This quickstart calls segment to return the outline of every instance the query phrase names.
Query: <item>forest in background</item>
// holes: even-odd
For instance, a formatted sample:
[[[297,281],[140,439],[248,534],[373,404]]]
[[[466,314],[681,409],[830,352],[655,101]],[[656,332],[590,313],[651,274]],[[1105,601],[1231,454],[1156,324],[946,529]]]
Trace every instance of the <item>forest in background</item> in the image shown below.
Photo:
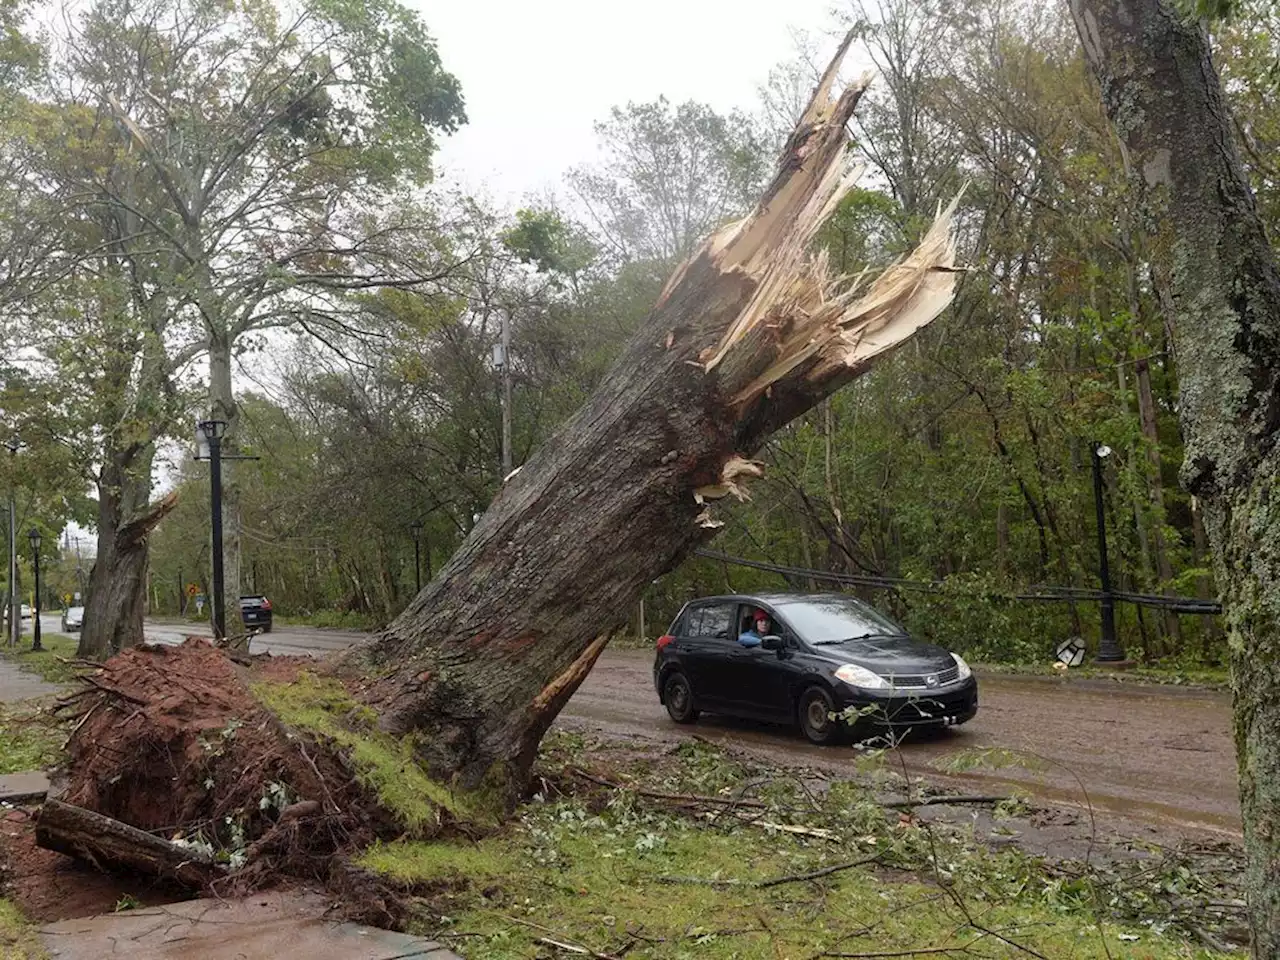
[[[964,274],[954,306],[895,356],[772,439],[761,454],[767,473],[729,513],[714,548],[731,555],[841,573],[937,582],[935,589],[861,591],[925,636],[985,660],[1042,661],[1067,636],[1097,637],[1096,603],[1024,603],[1008,597],[1039,584],[1091,588],[1098,582],[1090,444],[1109,445],[1104,494],[1113,575],[1118,590],[1215,597],[1196,503],[1179,488],[1178,367],[1170,333],[1170,283],[1153,268],[1116,142],[1064,11],[1032,3],[858,0],[832,28],[857,27],[878,76],[851,131],[869,169],[820,238],[834,262],[851,275],[886,264],[915,244],[939,204],[964,189],[959,218]],[[412,190],[415,208],[380,261],[391,281],[323,291],[315,267],[280,293],[291,319],[255,325],[232,347],[240,375],[257,385],[236,398],[240,450],[262,459],[234,463],[242,591],[266,593],[280,616],[370,626],[392,618],[413,596],[414,523],[421,523],[424,584],[466,535],[502,483],[502,375],[493,362],[504,318],[510,329],[512,464],[518,467],[588,395],[651,306],[668,273],[711,230],[748,209],[815,78],[805,56],[772,72],[757,112],[723,115],[704,104],[658,102],[620,106],[599,124],[600,161],[570,174],[559,197],[506,215],[484,200],[442,190]],[[6,321],[6,342],[40,354],[45,364],[6,378],[5,408],[24,424],[29,448],[47,450],[41,477],[20,473],[27,514],[55,534],[68,517],[93,523],[98,509],[80,493],[86,481],[103,482],[104,449],[129,435],[140,409],[161,426],[151,441],[190,446],[190,424],[207,405],[201,374],[171,350],[166,386],[140,407],[145,369],[111,370],[100,340],[85,346],[86,315],[66,310],[68,302],[129,300],[108,268],[67,268]],[[1269,223],[1277,214],[1276,14],[1246,11],[1216,28],[1215,46],[1261,207]],[[152,612],[176,613],[184,585],[207,580],[208,466],[181,462],[176,504],[151,535],[147,587]],[[1225,651],[1212,619],[1119,605],[1118,628],[1131,656],[1186,662],[1219,662]],[[655,635],[692,595],[786,585],[778,576],[699,558],[653,584],[646,599],[647,633]],[[114,376],[129,383],[129,416],[87,408],[86,392]],[[45,145],[12,161],[38,163],[82,161]],[[353,206],[373,176],[342,180]]]

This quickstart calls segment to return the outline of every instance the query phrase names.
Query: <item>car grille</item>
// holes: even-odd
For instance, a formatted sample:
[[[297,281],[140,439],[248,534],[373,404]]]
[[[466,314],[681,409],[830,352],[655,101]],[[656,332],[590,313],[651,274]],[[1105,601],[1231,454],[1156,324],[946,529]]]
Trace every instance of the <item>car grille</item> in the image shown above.
[[[918,689],[923,690],[933,689],[953,683],[959,678],[959,669],[957,665],[953,665],[931,674],[913,675],[886,675],[885,678],[891,682],[895,689],[902,690]],[[935,678],[933,683],[928,682],[930,677]]]

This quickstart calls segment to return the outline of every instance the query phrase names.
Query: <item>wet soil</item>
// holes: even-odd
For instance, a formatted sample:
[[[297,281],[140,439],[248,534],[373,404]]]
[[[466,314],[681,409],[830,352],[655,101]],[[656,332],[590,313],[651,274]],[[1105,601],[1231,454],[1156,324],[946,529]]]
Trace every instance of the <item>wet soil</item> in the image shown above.
[[[101,872],[72,858],[36,847],[34,835],[34,808],[9,808],[0,815],[0,896],[11,899],[28,918],[39,923],[114,912],[118,905],[130,904],[150,906],[177,902],[191,897],[188,892],[139,877],[124,877]]]
[[[1056,806],[1103,818],[1105,832],[1151,837],[1165,843],[1183,839],[1237,841],[1240,831],[1234,746],[1230,733],[1230,698],[1221,692],[1090,679],[981,676],[979,715],[961,728],[907,740],[887,757],[889,764],[963,793],[1025,793]],[[646,651],[607,651],[561,715],[561,725],[614,737],[674,741],[694,734],[774,763],[810,767],[838,775],[854,776],[860,754],[851,746],[815,747],[787,728],[704,715],[694,727],[673,724],[658,701],[652,682],[652,654]],[[964,752],[990,748],[1015,753],[1020,765],[949,771],[948,764]]]

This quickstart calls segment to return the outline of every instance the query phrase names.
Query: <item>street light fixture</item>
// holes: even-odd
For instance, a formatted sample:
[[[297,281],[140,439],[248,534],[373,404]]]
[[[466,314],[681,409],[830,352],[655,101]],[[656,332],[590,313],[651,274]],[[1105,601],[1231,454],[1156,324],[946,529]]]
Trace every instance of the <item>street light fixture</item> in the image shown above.
[[[418,520],[411,523],[411,530],[414,541],[415,571],[415,594],[420,593],[422,588],[421,581],[420,547],[424,526],[423,522]]]
[[[33,624],[33,638],[32,651],[42,651],[40,616],[41,612],[40,589],[39,549],[41,542],[41,535],[38,529],[32,527],[28,533],[33,559],[34,585],[33,610],[32,614]]]
[[[1092,445],[1092,468],[1099,556],[1099,572],[1101,587],[1101,642],[1095,662],[1101,664],[1122,664],[1127,662],[1126,654],[1116,638],[1114,607],[1114,598],[1110,576],[1106,535],[1103,490],[1102,461],[1112,453],[1111,448],[1095,441]]]
[[[224,561],[223,554],[221,452],[221,442],[226,433],[228,425],[226,421],[211,419],[200,423],[199,428],[208,443],[211,468],[211,514],[213,582],[212,587],[213,593],[210,617],[214,640],[222,640],[225,636]]]

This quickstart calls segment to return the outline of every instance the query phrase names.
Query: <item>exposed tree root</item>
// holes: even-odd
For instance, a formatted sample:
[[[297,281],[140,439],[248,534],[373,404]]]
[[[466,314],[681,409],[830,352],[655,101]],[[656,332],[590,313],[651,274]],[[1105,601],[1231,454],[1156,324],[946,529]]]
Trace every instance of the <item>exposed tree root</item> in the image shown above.
[[[128,649],[83,678],[83,688],[63,698],[58,709],[75,722],[67,747],[69,762],[63,800],[164,839],[187,844],[227,867],[211,874],[206,887],[220,896],[268,886],[284,877],[320,881],[342,895],[352,917],[393,926],[403,917],[405,892],[348,864],[345,857],[377,841],[424,833],[422,826],[408,827],[363,774],[349,744],[283,723],[254,692],[259,684],[278,687],[300,672],[304,663],[260,658],[247,668],[202,640],[191,640],[179,647],[145,646]],[[455,826],[446,810],[429,828],[433,834]],[[52,847],[76,856],[71,844]]]

